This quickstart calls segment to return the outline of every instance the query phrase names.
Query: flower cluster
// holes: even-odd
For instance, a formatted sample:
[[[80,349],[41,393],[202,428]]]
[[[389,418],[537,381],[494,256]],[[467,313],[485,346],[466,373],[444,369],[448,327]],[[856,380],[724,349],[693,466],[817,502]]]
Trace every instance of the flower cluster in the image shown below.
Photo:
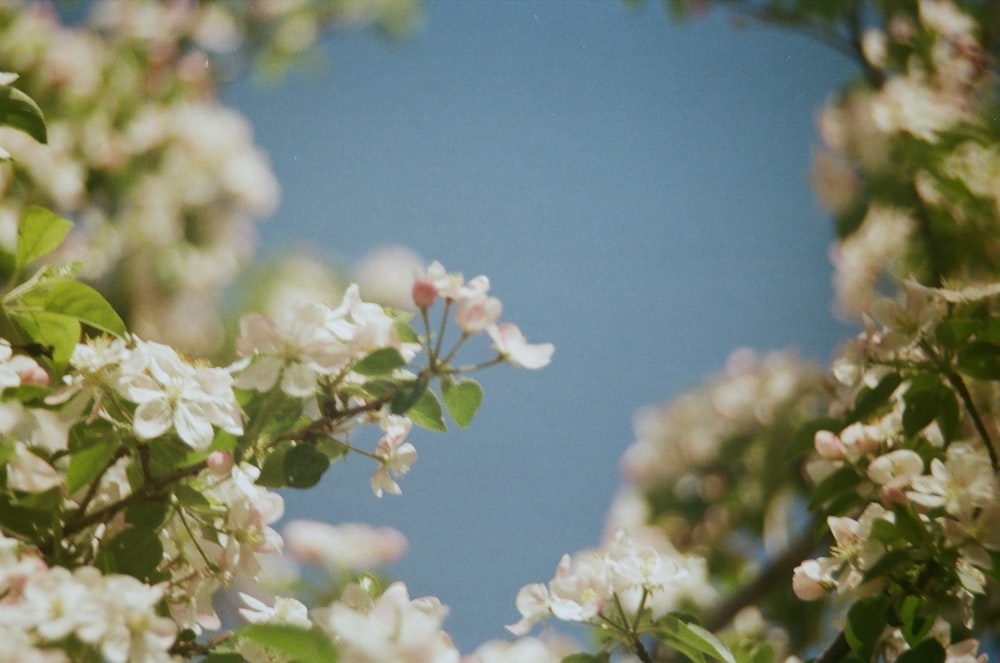
[[[455,306],[455,321],[465,336],[486,332],[493,342],[493,346],[503,359],[515,365],[530,369],[537,369],[548,365],[554,350],[552,343],[529,344],[515,323],[498,323],[502,310],[502,303],[496,298],[489,295],[490,283],[488,277],[481,275],[465,282],[461,274],[447,272],[441,264],[435,261],[426,269],[426,274],[416,279],[413,286],[413,301],[420,310],[425,312],[439,296],[445,300],[446,307]]]
[[[680,555],[665,539],[654,539],[659,545],[647,545],[636,540],[625,530],[620,530],[600,549],[562,556],[552,580],[547,584],[536,583],[527,585],[518,592],[516,603],[522,619],[507,628],[516,635],[525,635],[538,621],[553,617],[564,621],[581,622],[604,628],[613,628],[626,633],[645,617],[654,621],[704,595],[706,582],[704,561],[696,557]]]
[[[407,587],[402,582],[396,582],[387,587],[377,598],[373,598],[371,584],[357,584],[348,586],[339,600],[316,613],[316,624],[330,634],[339,647],[342,659],[347,663],[381,663],[385,661],[404,661],[416,663],[458,663],[459,654],[448,635],[440,628],[448,610],[434,596],[410,599]]]
[[[996,275],[993,259],[1000,220],[998,201],[1000,170],[995,146],[997,138],[991,118],[993,80],[979,23],[951,0],[921,0],[911,6],[887,9],[883,25],[870,27],[858,38],[870,85],[854,86],[823,108],[818,122],[825,149],[818,152],[813,180],[820,199],[837,216],[839,241],[832,251],[838,307],[850,317],[859,318],[876,300],[882,279],[918,277],[922,282],[938,286],[942,278],[989,278]]]
[[[72,570],[60,566],[50,567],[42,560],[27,552],[23,543],[0,535],[0,659],[45,663],[65,662],[97,656],[110,663],[124,663],[132,661],[166,662],[176,660],[168,653],[178,633],[175,621],[158,614],[157,607],[166,590],[165,584],[148,585],[128,575],[106,574],[91,566],[82,566]]]
[[[0,61],[19,75],[18,84],[45,109],[49,140],[44,146],[9,128],[0,129],[3,145],[16,161],[0,165],[0,247],[11,248],[19,212],[28,204],[44,204],[78,221],[78,230],[62,250],[62,261],[80,260],[87,280],[107,289],[135,332],[200,355],[220,352],[226,332],[215,301],[250,263],[255,251],[256,223],[275,212],[280,192],[266,158],[254,142],[250,124],[237,112],[221,105],[216,98],[216,80],[240,73],[251,59],[267,69],[281,71],[316,44],[323,28],[377,24],[399,33],[417,17],[416,2],[364,0],[325,2],[259,2],[247,9],[225,3],[158,3],[141,0],[105,0],[89,4],[86,18],[67,26],[52,5],[11,1],[0,4]]]
[[[801,490],[801,479],[793,473],[782,483],[766,473],[767,464],[791,451],[795,429],[824,410],[829,398],[820,368],[802,361],[792,352],[773,352],[761,357],[744,348],[731,354],[724,371],[702,387],[682,393],[664,405],[639,409],[633,420],[637,438],[620,459],[622,472],[629,484],[646,496],[651,506],[649,517],[662,526],[675,544],[707,556],[720,554],[730,536],[747,526],[756,528],[766,521],[777,530],[785,526],[785,519],[778,510],[787,507],[788,493]]]

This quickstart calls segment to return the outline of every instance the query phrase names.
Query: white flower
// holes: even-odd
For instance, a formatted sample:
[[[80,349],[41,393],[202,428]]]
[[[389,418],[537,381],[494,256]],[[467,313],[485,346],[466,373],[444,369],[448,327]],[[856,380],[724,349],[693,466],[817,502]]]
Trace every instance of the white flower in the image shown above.
[[[287,550],[299,560],[307,562],[318,562],[331,571],[368,571],[396,561],[406,553],[407,541],[402,532],[390,527],[375,528],[363,523],[348,523],[333,525],[322,522],[305,520],[296,520],[289,523],[283,531],[283,539]]]
[[[210,446],[214,437],[213,424],[232,434],[242,434],[242,413],[232,392],[232,377],[221,368],[196,368],[184,362],[171,347],[157,343],[137,341],[137,346],[130,359],[141,361],[145,370],[131,378],[120,387],[124,396],[138,405],[135,412],[133,425],[136,435],[141,439],[152,439],[164,434],[173,428],[183,442],[194,449],[203,450]]]
[[[237,348],[241,355],[254,357],[252,363],[236,373],[236,384],[239,388],[269,391],[281,375],[281,389],[290,396],[304,398],[314,394],[319,376],[329,375],[340,369],[350,357],[350,351],[327,326],[329,308],[316,304],[304,304],[291,311],[277,323],[261,313],[250,313],[240,318],[241,336],[237,341]]]
[[[548,365],[555,348],[552,343],[534,344],[528,344],[525,338],[517,326],[511,323],[502,323],[498,325],[492,325],[487,328],[487,332],[492,340],[494,348],[506,359],[514,365],[529,369],[538,369]]]
[[[239,591],[239,598],[248,607],[239,609],[239,614],[249,623],[269,623],[286,624],[307,629],[312,627],[312,623],[308,617],[308,609],[304,604],[293,598],[276,596],[273,607],[248,594]]]
[[[409,663],[458,663],[459,655],[447,634],[440,629],[448,610],[434,596],[410,600],[406,586],[400,582],[394,582],[376,601],[352,605],[339,601],[319,613],[319,625],[335,637],[344,663],[384,663],[390,661],[405,661]]]
[[[399,486],[392,478],[405,475],[417,458],[417,452],[413,445],[404,441],[412,426],[412,422],[406,417],[395,415],[390,415],[383,421],[382,426],[385,433],[376,446],[375,455],[380,461],[380,466],[372,476],[371,481],[372,490],[377,497],[382,497],[383,493],[400,494],[401,490]]]

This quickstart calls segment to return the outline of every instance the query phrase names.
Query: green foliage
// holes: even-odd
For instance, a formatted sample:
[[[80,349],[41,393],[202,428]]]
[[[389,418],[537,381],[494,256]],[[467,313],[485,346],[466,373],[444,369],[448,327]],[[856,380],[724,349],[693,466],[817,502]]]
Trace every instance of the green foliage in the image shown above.
[[[397,349],[390,347],[376,350],[360,360],[353,366],[353,370],[361,375],[370,376],[384,375],[391,374],[395,369],[404,367],[407,363]]]
[[[0,86],[0,124],[16,129],[25,133],[41,143],[47,143],[47,132],[45,120],[42,111],[31,97],[17,89],[9,86]]]
[[[442,407],[440,401],[432,389],[424,389],[416,403],[411,406],[406,412],[407,416],[417,425],[432,430],[440,432],[447,432],[447,427],[444,420]]]
[[[561,663],[609,663],[610,659],[610,653],[606,651],[601,651],[593,654],[585,652],[581,652],[568,655],[561,659]]]
[[[904,652],[896,659],[896,663],[943,663],[946,658],[946,653],[940,642],[933,638],[929,638],[924,640],[912,648]]]
[[[284,455],[282,465],[284,484],[292,488],[304,489],[309,488],[317,484],[329,466],[330,462],[326,455],[318,451],[312,446],[308,444],[298,444],[288,449]]]
[[[868,661],[872,660],[876,645],[887,623],[886,612],[886,603],[884,597],[874,597],[859,600],[852,605],[848,612],[844,633],[852,652],[862,661]]]
[[[442,398],[450,416],[459,426],[464,428],[470,424],[483,399],[483,391],[481,387],[476,381],[469,379],[455,381],[442,379],[441,384]]]
[[[56,249],[64,240],[69,233],[73,224],[69,221],[44,208],[36,206],[29,206],[23,211],[18,224],[16,252],[16,269],[22,270],[34,261],[44,257]]]
[[[330,639],[320,632],[284,624],[259,623],[245,625],[235,631],[232,637],[256,643],[277,655],[282,656],[296,663],[336,663],[339,659],[339,654]]]
[[[675,616],[668,615],[657,622],[656,635],[660,640],[686,656],[695,663],[705,663],[705,657],[727,663],[737,663],[734,655],[717,636],[699,625],[687,622]]]
[[[102,543],[94,564],[105,573],[123,573],[148,582],[157,582],[157,568],[163,560],[163,547],[156,530],[152,527],[134,526],[123,530],[107,541]]]

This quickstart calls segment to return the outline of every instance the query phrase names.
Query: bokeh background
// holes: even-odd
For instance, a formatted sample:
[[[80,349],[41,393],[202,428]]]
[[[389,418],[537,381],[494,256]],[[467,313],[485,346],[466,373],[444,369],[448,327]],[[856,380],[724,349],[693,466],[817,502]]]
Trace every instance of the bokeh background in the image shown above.
[[[333,467],[318,490],[286,493],[286,517],[396,526],[410,541],[409,555],[391,570],[418,596],[433,593],[452,608],[446,626],[463,652],[505,633],[503,625],[518,620],[513,598],[523,584],[549,579],[560,555],[597,544],[610,501],[620,485],[617,460],[633,439],[630,419],[640,405],[658,403],[720,368],[734,348],[793,348],[824,365],[838,342],[851,333],[831,312],[830,222],[810,193],[808,171],[815,139],[814,114],[829,93],[856,70],[847,58],[805,37],[760,27],[740,27],[722,12],[675,25],[657,1],[634,10],[612,0],[428,0],[423,26],[402,41],[387,41],[369,33],[339,33],[324,42],[325,64],[301,69],[276,86],[242,80],[223,89],[223,100],[247,114],[284,190],[280,210],[261,230],[265,257],[296,246],[339,265],[351,265],[385,244],[402,244],[469,277],[485,272],[505,305],[504,319],[517,322],[531,341],[555,343],[554,362],[539,373],[500,367],[481,375],[486,401],[470,428],[443,435],[417,429],[411,437],[421,456],[402,484],[403,496],[375,499],[368,486],[371,465],[359,457]]]

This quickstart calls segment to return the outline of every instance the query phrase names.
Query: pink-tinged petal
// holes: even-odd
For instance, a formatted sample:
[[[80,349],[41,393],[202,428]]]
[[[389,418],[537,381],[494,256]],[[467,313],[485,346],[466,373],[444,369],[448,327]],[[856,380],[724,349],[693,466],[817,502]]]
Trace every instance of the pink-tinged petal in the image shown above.
[[[160,398],[145,401],[140,403],[135,412],[133,424],[134,432],[142,439],[150,439],[160,436],[169,430],[173,423],[173,413],[169,403],[160,393]]]
[[[208,421],[205,413],[202,407],[195,403],[182,402],[177,405],[174,414],[174,425],[179,436],[188,446],[200,450],[207,449],[211,444],[214,437],[214,431],[212,426]]]
[[[240,323],[241,336],[236,340],[236,351],[243,356],[249,355],[256,351],[272,351],[280,347],[280,338],[275,323],[265,314],[257,312],[252,312],[241,316]]]
[[[402,492],[398,484],[389,477],[386,467],[382,464],[371,477],[371,486],[375,496],[381,498],[384,492],[397,495]]]
[[[492,325],[487,328],[487,332],[493,341],[494,348],[512,363],[527,369],[539,369],[549,364],[555,347],[551,343],[535,344],[528,344],[518,327],[511,323],[503,323],[499,325]]]
[[[283,362],[275,356],[262,356],[235,376],[235,385],[242,389],[253,390],[265,392],[270,390],[274,385],[281,370]]]
[[[285,366],[281,383],[282,390],[288,395],[299,398],[306,398],[312,395],[316,391],[317,377],[316,371],[305,363],[295,363]]]

